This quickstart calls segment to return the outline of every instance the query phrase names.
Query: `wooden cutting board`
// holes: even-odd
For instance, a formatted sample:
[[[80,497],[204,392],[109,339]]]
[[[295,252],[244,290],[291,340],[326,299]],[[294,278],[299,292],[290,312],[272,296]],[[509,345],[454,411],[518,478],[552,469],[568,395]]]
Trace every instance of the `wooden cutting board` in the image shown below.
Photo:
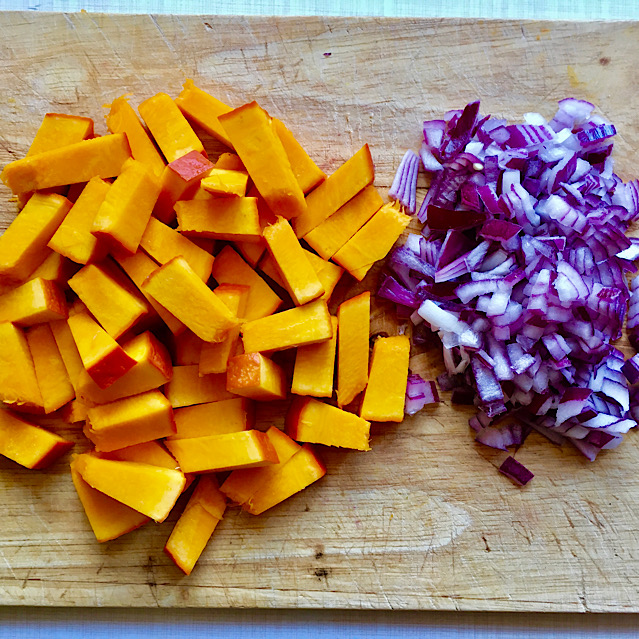
[[[371,453],[324,450],[329,473],[321,482],[258,518],[230,509],[191,577],[184,578],[161,552],[174,520],[149,526],[103,546],[96,543],[73,490],[64,459],[49,473],[26,471],[1,458],[0,483],[4,503],[0,528],[0,603],[66,606],[150,606],[386,608],[548,611],[639,611],[639,439],[633,432],[618,450],[603,454],[594,464],[533,434],[516,456],[537,474],[531,485],[521,490],[499,475],[469,434],[467,413],[445,402],[397,425],[375,427]],[[233,106],[255,99],[286,122],[320,165],[329,173],[367,141],[377,166],[377,184],[384,193],[406,148],[419,149],[421,121],[480,98],[483,112],[518,120],[530,110],[552,117],[557,100],[570,95],[593,100],[617,126],[617,171],[626,178],[636,175],[639,137],[636,92],[639,81],[639,23],[557,23],[450,20],[129,16],[3,13],[0,22],[0,164],[23,156],[45,111],[92,115],[104,133],[103,105],[124,92],[137,102],[161,90],[176,95],[187,76]],[[412,362],[436,374],[442,366],[437,353],[429,352]],[[375,332],[393,325],[386,307],[378,307],[372,320]],[[5,189],[0,194],[3,227],[15,214]],[[373,275],[352,291],[375,284]],[[263,423],[283,409],[275,406]]]

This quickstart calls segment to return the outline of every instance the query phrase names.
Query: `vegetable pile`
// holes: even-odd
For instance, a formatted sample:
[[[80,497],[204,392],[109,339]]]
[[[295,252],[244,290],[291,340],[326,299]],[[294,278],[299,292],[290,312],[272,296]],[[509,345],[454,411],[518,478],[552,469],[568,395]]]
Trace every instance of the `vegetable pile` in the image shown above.
[[[72,457],[71,477],[98,542],[112,540],[151,521],[164,522],[183,493],[194,486],[164,550],[189,575],[230,502],[257,516],[319,480],[326,472],[315,444],[369,451],[370,421],[403,421],[410,346],[407,336],[378,337],[369,356],[371,294],[367,291],[344,301],[330,299],[345,270],[361,281],[374,263],[383,259],[411,220],[395,203],[384,204],[374,185],[374,166],[367,144],[327,178],[285,126],[254,102],[233,109],[187,81],[176,100],[160,92],[137,107],[146,128],[124,96],[114,100],[107,116],[108,135],[95,137],[91,118],[47,113],[26,156],[7,165],[0,176],[23,207],[0,240],[0,454],[29,469],[46,468],[74,445],[39,422],[38,416],[59,416],[71,424],[81,424],[90,450]],[[297,397],[287,406],[286,429],[255,427],[256,402],[288,399],[291,393]],[[230,148],[212,163],[194,125]]]
[[[421,235],[411,233],[405,245],[394,250],[387,261],[392,274],[383,278],[378,295],[396,302],[403,317],[410,316],[415,325],[414,338],[419,344],[431,329],[440,336],[447,372],[438,379],[441,389],[452,390],[452,402],[476,404],[478,413],[469,421],[480,443],[499,449],[520,445],[532,428],[557,443],[570,442],[592,461],[601,450],[616,448],[639,417],[638,388],[628,386],[639,381],[639,356],[627,360],[613,344],[620,338],[629,305],[627,328],[634,346],[639,342],[639,279],[628,286],[628,277],[637,271],[634,261],[639,257],[639,241],[624,234],[639,215],[639,181],[623,182],[613,171],[613,125],[595,113],[592,103],[570,98],[560,101],[558,111],[549,122],[538,113],[526,113],[524,123],[511,125],[504,120],[479,114],[479,101],[445,114],[444,119],[424,122],[421,153],[405,153],[389,195],[415,214],[417,173],[420,161],[432,181],[416,217],[425,225]],[[533,475],[511,458],[503,471],[524,485]],[[419,396],[422,402],[433,401],[432,394],[416,391],[408,386],[408,398]],[[412,401],[411,413],[421,405]]]

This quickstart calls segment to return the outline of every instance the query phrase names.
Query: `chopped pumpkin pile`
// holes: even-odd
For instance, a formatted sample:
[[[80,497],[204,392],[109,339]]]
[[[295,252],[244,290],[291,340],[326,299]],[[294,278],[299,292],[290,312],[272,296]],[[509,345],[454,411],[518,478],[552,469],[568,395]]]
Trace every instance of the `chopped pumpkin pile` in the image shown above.
[[[337,303],[330,298],[345,269],[358,281],[389,251],[411,219],[394,205],[385,205],[373,185],[374,167],[367,144],[327,178],[284,125],[253,101],[234,110],[188,81],[176,100],[161,92],[138,105],[141,121],[125,97],[115,99],[106,118],[109,134],[95,137],[92,119],[47,113],[26,157],[5,166],[0,178],[13,191],[22,209],[0,240],[0,454],[30,469],[46,468],[74,445],[37,422],[51,414],[82,427],[91,449],[71,458],[71,477],[97,540],[110,541],[147,523],[164,521],[188,486],[195,484],[164,550],[189,575],[230,501],[256,516],[298,492],[325,475],[315,444],[369,451],[370,421],[402,421],[408,371],[408,336],[378,337],[369,364],[370,292]],[[286,433],[273,425],[266,430],[255,428],[255,403],[289,398],[295,396],[286,415]],[[229,147],[213,162],[193,124]],[[361,407],[353,404],[363,392]]]

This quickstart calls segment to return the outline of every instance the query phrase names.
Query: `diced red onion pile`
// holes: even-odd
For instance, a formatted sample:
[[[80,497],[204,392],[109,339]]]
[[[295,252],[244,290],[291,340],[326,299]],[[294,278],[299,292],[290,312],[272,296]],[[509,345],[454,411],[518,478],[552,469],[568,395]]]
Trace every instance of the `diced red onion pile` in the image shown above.
[[[614,449],[639,418],[639,386],[628,387],[639,382],[639,355],[627,361],[613,343],[620,338],[629,307],[627,327],[634,347],[639,346],[639,277],[628,287],[627,276],[636,272],[635,260],[639,257],[639,240],[624,236],[630,224],[639,218],[639,181],[625,183],[613,172],[612,139],[617,131],[585,101],[569,98],[559,102],[559,110],[548,123],[539,113],[525,114],[525,123],[517,125],[479,113],[479,101],[424,124],[424,140],[419,157],[432,182],[416,216],[425,224],[421,235],[411,234],[404,246],[395,249],[386,262],[393,274],[384,276],[378,294],[396,303],[400,317],[413,319],[415,342],[426,341],[430,330],[439,333],[447,372],[437,379],[442,390],[452,390],[454,403],[475,403],[479,412],[469,421],[478,441],[501,450],[520,445],[533,428],[557,443],[570,442],[592,461],[602,449]],[[400,164],[390,195],[412,213],[416,211],[417,155],[409,150]],[[435,387],[412,375],[408,385],[407,413],[437,399]],[[504,473],[525,484],[533,474],[506,461]]]

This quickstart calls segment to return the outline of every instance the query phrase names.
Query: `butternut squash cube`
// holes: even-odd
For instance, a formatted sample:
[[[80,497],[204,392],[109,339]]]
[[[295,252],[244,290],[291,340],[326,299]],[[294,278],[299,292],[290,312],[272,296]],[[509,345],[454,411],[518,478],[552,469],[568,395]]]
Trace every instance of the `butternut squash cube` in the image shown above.
[[[10,323],[0,323],[0,381],[0,400],[16,409],[39,412],[44,412],[44,402],[37,381],[32,356],[29,349],[26,337],[20,328]]]
[[[69,326],[86,372],[101,389],[106,389],[127,372],[132,369],[136,362],[124,350],[88,313],[81,312],[73,315],[68,320]]]
[[[174,410],[174,417],[176,425],[176,432],[167,439],[171,440],[203,437],[247,430],[253,428],[255,421],[255,407],[251,400],[241,397],[180,408]]]
[[[338,375],[337,398],[340,407],[350,404],[360,392],[364,390],[368,382],[368,372],[370,317],[370,292],[367,291],[344,302],[338,307]]]
[[[215,528],[221,519],[226,506],[224,496],[219,490],[216,479],[210,476],[203,476],[198,479],[198,483],[185,509],[176,524],[164,548],[165,552],[186,575],[190,574],[208,542]]]
[[[368,145],[366,144],[306,197],[307,210],[293,221],[293,227],[298,237],[303,237],[329,217],[367,186],[374,182],[374,166]]]
[[[253,399],[264,401],[286,399],[287,389],[286,376],[282,368],[260,353],[251,352],[236,356],[230,359],[227,372],[227,389],[232,393]]]
[[[67,440],[36,425],[22,419],[8,410],[0,410],[0,454],[29,469],[42,469],[48,467],[62,455],[73,447],[73,442]]]
[[[174,366],[172,379],[165,386],[165,393],[171,404],[175,408],[230,399],[236,396],[226,390],[226,374],[214,374],[199,376],[198,364],[190,366]]]
[[[297,306],[305,304],[323,295],[324,289],[290,225],[286,219],[278,216],[276,223],[266,226],[263,233],[268,250],[275,263],[286,289]]]
[[[243,506],[244,510],[254,515],[258,515],[296,494],[325,475],[326,468],[315,452],[312,446],[306,444],[293,455],[283,466],[278,473],[256,491]]]
[[[332,326],[331,319],[326,302],[320,299],[314,302],[246,323],[241,328],[245,352],[271,352],[325,341],[332,337]]]
[[[213,342],[222,341],[232,327],[238,324],[237,317],[233,315],[225,305],[198,276],[183,257],[175,257],[150,275],[141,287],[199,337],[203,340]]]
[[[97,541],[101,543],[115,539],[140,527],[149,522],[150,518],[93,488],[85,481],[76,469],[75,459],[71,464],[71,477],[77,493],[91,527],[96,537]]]
[[[252,102],[220,116],[219,120],[257,188],[268,204],[270,208],[288,219],[298,216],[306,210],[306,204],[303,193],[292,170],[290,162],[279,137],[275,131],[269,116],[256,102]]]
[[[410,352],[410,341],[408,336],[403,335],[377,339],[374,344],[368,383],[360,411],[360,416],[366,420],[384,422],[401,422],[404,417],[404,408],[405,404]]]
[[[124,254],[132,254],[136,252],[160,192],[159,181],[148,166],[136,160],[130,160],[123,168],[122,172],[108,191],[93,221],[91,232],[115,252],[124,252]]]
[[[292,169],[294,175],[302,191],[306,194],[319,184],[326,178],[326,174],[316,165],[290,131],[278,118],[272,118],[272,125],[282,144]]]
[[[73,115],[54,113],[46,113],[27,153],[26,157],[35,155],[92,138],[94,134],[94,124],[91,118]]]
[[[155,218],[151,216],[140,242],[140,247],[156,261],[161,264],[165,264],[175,257],[182,256],[189,264],[193,270],[203,281],[207,282],[210,276],[214,259],[212,254],[202,249],[187,238]]]
[[[107,452],[146,442],[168,436],[176,432],[171,405],[161,392],[155,390],[114,401],[110,403],[89,408],[85,430],[85,434],[95,445],[97,452]]]
[[[101,454],[101,458],[124,461],[143,463],[166,468],[178,470],[179,466],[174,457],[157,441],[152,440]]]
[[[0,174],[0,179],[15,193],[19,193],[90,181],[92,177],[111,178],[119,175],[126,161],[131,157],[129,144],[125,134],[115,134],[90,139],[34,155],[9,163]]]
[[[92,314],[109,334],[116,340],[150,313],[150,308],[141,294],[135,294],[129,289],[121,285],[108,270],[104,265],[87,264],[69,280],[69,285]]]
[[[369,185],[342,206],[334,213],[304,236],[304,240],[322,257],[327,260],[331,259],[335,253],[345,245],[355,234],[383,205],[383,200],[374,185]]]
[[[45,413],[54,412],[75,398],[75,393],[49,324],[42,324],[31,329],[27,334],[27,340],[33,360],[36,377],[43,400]]]
[[[226,246],[216,257],[212,271],[213,278],[220,284],[231,284],[248,286],[249,290],[244,318],[249,321],[268,316],[275,312],[282,302],[275,292],[268,285],[230,246]]]
[[[154,214],[156,218],[165,223],[172,222],[175,218],[174,205],[178,200],[191,198],[199,188],[201,179],[210,173],[214,165],[198,151],[191,151],[185,155],[176,159],[166,166],[161,175],[161,184],[160,193],[154,209]]]
[[[336,317],[331,316],[333,335],[330,339],[320,343],[302,346],[297,349],[292,383],[291,392],[298,395],[308,395],[316,397],[331,397],[333,392],[333,385],[338,328],[338,322]]]
[[[241,171],[222,169],[215,167],[201,180],[201,187],[206,191],[214,195],[221,196],[232,196],[243,197],[246,195],[246,191],[248,180],[248,173]]]
[[[110,183],[106,182],[98,177],[93,177],[86,185],[75,203],[50,240],[47,246],[77,263],[84,264],[97,261],[105,257],[106,251],[91,232],[94,220],[111,187]]]
[[[78,389],[78,380],[82,372],[85,372],[83,364],[72,334],[68,324],[67,320],[56,320],[49,324],[57,346],[64,364],[69,379],[77,395]]]
[[[165,346],[150,332],[146,331],[124,343],[122,347],[126,355],[134,360],[134,366],[106,389],[101,389],[91,378],[85,370],[81,371],[78,377],[77,388],[77,394],[86,403],[91,405],[108,403],[126,397],[146,392],[160,387],[169,382],[173,373],[170,355]]]
[[[28,326],[66,318],[67,314],[66,300],[59,286],[53,281],[35,278],[19,286],[0,296],[0,322],[11,322],[23,326]]]
[[[141,116],[167,161],[170,163],[194,150],[200,153],[204,153],[204,148],[201,141],[195,133],[174,101],[165,93],[159,93],[139,104],[138,110]]]
[[[199,371],[201,375],[212,373],[223,373],[227,370],[229,359],[237,354],[240,337],[240,329],[239,325],[229,331],[225,339],[220,342],[202,342],[199,358]],[[222,284],[213,291],[222,300],[232,313],[240,318],[244,315],[248,298],[249,288],[244,286]]]
[[[187,200],[176,202],[175,207],[178,223],[178,230],[185,235],[232,241],[258,241],[263,234],[260,225],[256,198],[248,197],[220,197],[203,200]]]
[[[333,259],[351,273],[358,281],[362,280],[375,262],[384,258],[410,222],[412,218],[399,210],[397,202],[383,205],[364,226],[338,251],[334,254]]]
[[[186,481],[184,475],[181,471],[135,462],[127,462],[103,459],[87,454],[80,454],[75,461],[75,468],[85,482],[95,489],[160,523],[166,519],[182,491]]]
[[[369,442],[370,428],[370,423],[358,416],[312,398],[294,398],[286,418],[286,431],[295,441],[314,443],[366,451],[370,450]]]
[[[166,445],[178,462],[185,473],[219,472],[241,468],[249,468],[265,466],[278,462],[277,454],[268,437],[262,432],[255,430],[244,431],[203,437],[173,440],[167,440]]]
[[[148,303],[155,311],[169,329],[173,335],[178,335],[186,330],[185,325],[167,310],[142,288],[143,284],[148,276],[158,268],[158,264],[151,258],[140,250],[132,256],[117,256],[116,259],[118,263],[123,270],[135,284]]]
[[[25,206],[0,237],[0,283],[15,284],[26,280],[33,271],[42,263],[43,257],[47,244],[67,214],[72,205],[70,201],[60,195],[35,193],[29,200]]]
[[[175,102],[184,115],[222,143],[232,148],[232,144],[218,118],[222,114],[229,112],[233,109],[216,98],[195,86],[193,80],[187,79],[183,85],[183,90],[176,99]]]
[[[156,148],[144,127],[128,102],[126,96],[122,96],[115,99],[110,106],[110,110],[106,117],[106,123],[110,133],[125,133],[129,142],[132,157],[148,166],[155,175],[159,177],[165,166],[165,162],[162,156]]]
[[[283,466],[294,454],[300,450],[301,446],[275,426],[271,426],[266,433],[278,456],[279,463],[259,468],[234,470],[224,482],[220,489],[230,500],[239,505],[243,505],[263,486],[267,484],[280,471]]]

